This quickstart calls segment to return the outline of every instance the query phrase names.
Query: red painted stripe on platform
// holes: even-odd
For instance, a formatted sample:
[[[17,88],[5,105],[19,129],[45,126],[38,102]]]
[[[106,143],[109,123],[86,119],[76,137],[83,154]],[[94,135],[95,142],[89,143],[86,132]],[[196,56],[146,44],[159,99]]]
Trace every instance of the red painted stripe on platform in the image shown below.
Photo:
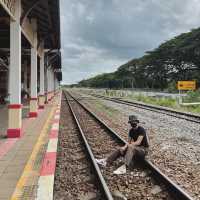
[[[33,100],[38,100],[38,98],[36,97],[31,97],[30,100],[35,101]]]
[[[38,113],[36,112],[29,112],[29,118],[34,118],[38,117]]]
[[[11,150],[12,149],[14,145],[17,141],[17,140],[21,138],[15,138],[13,139],[6,139],[4,142],[0,143],[0,159],[8,153],[10,149]],[[26,131],[26,130],[30,124],[34,119],[30,118],[26,118],[22,120],[22,131],[21,136],[23,136]],[[17,107],[20,105],[22,106],[20,107],[24,106],[22,104],[10,104],[15,106],[14,107],[17,105]],[[43,110],[39,111],[38,112],[39,116],[43,111]]]
[[[42,176],[53,175],[55,171],[56,163],[56,152],[48,152],[47,154],[46,152],[43,162],[42,167],[40,172],[40,176]]]
[[[44,105],[39,105],[39,109],[44,109]]]
[[[6,154],[7,154],[10,149],[11,149],[18,139],[7,139],[0,147],[0,159]]]
[[[8,109],[21,109],[23,105],[21,104],[9,104],[8,107]]]
[[[51,130],[49,137],[51,139],[57,138],[58,136],[58,130]]]

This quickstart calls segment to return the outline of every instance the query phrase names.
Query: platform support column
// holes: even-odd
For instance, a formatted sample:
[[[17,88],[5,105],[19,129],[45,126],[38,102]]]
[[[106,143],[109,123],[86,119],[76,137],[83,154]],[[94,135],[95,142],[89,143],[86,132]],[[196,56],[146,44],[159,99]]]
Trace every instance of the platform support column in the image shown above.
[[[31,90],[30,107],[29,117],[32,118],[37,117],[38,113],[38,106],[37,89],[37,35],[36,20],[34,19],[32,19],[32,24],[34,28],[34,44],[32,48],[31,46],[31,84],[30,86]]]
[[[53,82],[52,69],[50,69],[50,97],[51,101],[53,97]]]
[[[39,103],[39,107],[40,109],[44,109],[45,100],[44,87],[44,52],[43,50],[40,60],[40,88]],[[43,44],[42,45],[43,47]]]
[[[48,101],[51,101],[52,97],[52,79],[51,68],[48,68]]]
[[[56,96],[57,90],[57,81],[56,74],[54,74],[54,92]]]
[[[55,95],[55,76],[53,68],[52,70],[52,95],[53,99]]]
[[[49,69],[49,77],[48,75],[49,79],[49,94],[48,92],[49,96],[49,102],[51,99],[51,69]]]
[[[50,99],[50,77],[49,68],[47,68],[47,74],[46,72],[47,78],[47,103]]]
[[[22,1],[18,0],[15,3],[15,7],[16,9],[15,13],[16,21],[10,21],[10,61],[9,78],[10,100],[10,104],[8,107],[8,122],[7,137],[10,138],[14,138],[19,137],[21,136],[22,116],[21,92],[21,29],[20,25],[21,7],[21,2]]]
[[[24,63],[24,87],[23,87],[26,92],[28,92],[28,83],[27,85],[28,81],[28,73],[27,75],[28,69],[27,71],[28,66],[28,62],[26,60]]]
[[[49,103],[48,102],[48,76],[47,78],[48,74],[47,76],[48,69],[46,67],[44,71],[45,73],[44,77],[45,81],[45,104]]]

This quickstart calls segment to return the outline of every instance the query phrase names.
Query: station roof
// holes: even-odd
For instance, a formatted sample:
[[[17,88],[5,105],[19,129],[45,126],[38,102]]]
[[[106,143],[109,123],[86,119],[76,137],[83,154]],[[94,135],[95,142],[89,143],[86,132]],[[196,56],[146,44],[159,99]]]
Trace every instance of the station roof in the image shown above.
[[[22,6],[25,13],[32,7],[32,9],[28,15],[27,17],[29,18],[33,18],[37,19],[38,31],[38,39],[45,39],[45,43],[44,45],[46,49],[60,49],[60,5],[59,0],[31,0],[33,1],[27,0],[22,0]]]
[[[46,40],[44,45],[45,49],[60,49],[61,44],[60,39],[60,5],[59,0],[22,0],[22,8],[23,10],[21,19],[22,18],[26,17],[29,19],[34,18],[37,20],[38,30],[38,41],[42,40],[42,39]],[[9,33],[7,29],[9,28],[9,17],[8,13],[4,10],[2,6],[0,4],[0,26],[1,24],[0,36],[0,38],[2,34],[5,38],[6,34],[9,39]]]
[[[22,10],[23,10],[21,18],[21,23],[23,23],[23,18],[24,20],[26,16],[29,19],[33,18],[37,20],[38,40],[39,45],[41,41],[44,40],[44,48],[48,50],[46,53],[48,57],[53,57],[52,64],[54,68],[61,68],[61,55],[60,50],[61,46],[60,29],[60,4],[59,0],[21,0],[22,4]],[[1,26],[0,33],[0,48],[9,49],[10,45],[10,18],[8,14],[0,4],[0,28]],[[30,45],[27,39],[22,35],[22,49],[29,49]]]

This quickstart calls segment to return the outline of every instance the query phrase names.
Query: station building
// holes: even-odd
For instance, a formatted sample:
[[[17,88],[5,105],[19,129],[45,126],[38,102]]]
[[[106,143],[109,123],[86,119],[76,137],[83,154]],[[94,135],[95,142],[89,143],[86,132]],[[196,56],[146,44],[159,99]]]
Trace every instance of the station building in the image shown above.
[[[37,118],[38,109],[43,109],[46,103],[52,99],[55,93],[59,89],[59,84],[62,79],[61,62],[61,54],[60,50],[61,46],[60,35],[60,9],[59,0],[0,0],[0,113],[2,119],[5,119],[4,110],[8,113],[6,120],[6,129],[7,137],[10,138],[20,137],[22,133],[22,112],[24,107],[28,108],[28,117],[33,118]]]

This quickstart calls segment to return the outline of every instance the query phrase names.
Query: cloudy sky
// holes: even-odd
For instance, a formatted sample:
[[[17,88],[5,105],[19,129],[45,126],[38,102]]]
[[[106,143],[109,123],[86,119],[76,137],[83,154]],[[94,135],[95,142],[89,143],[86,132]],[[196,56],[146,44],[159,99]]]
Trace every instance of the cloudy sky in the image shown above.
[[[122,64],[133,58],[142,56],[146,51],[151,50],[156,47],[161,43],[173,37],[178,34],[200,26],[200,0],[112,0],[61,0],[61,18],[62,52],[63,83],[68,84],[75,83],[81,80],[101,73],[114,71]]]

